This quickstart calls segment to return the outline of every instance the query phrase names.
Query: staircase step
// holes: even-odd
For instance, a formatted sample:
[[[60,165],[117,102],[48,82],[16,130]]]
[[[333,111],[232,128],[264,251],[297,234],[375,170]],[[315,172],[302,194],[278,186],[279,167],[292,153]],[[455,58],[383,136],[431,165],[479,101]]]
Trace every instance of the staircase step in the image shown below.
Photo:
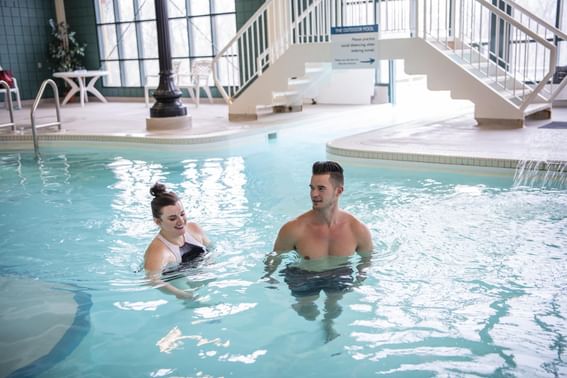
[[[527,116],[543,111],[549,110],[550,111],[552,107],[552,103],[534,103],[534,104],[527,105],[529,106],[524,110],[524,115]]]
[[[276,91],[278,92],[273,92],[273,96],[274,98],[281,97],[291,97],[299,95],[299,91]]]
[[[289,79],[288,82],[288,86],[296,86],[307,85],[311,83],[311,80],[309,79]]]

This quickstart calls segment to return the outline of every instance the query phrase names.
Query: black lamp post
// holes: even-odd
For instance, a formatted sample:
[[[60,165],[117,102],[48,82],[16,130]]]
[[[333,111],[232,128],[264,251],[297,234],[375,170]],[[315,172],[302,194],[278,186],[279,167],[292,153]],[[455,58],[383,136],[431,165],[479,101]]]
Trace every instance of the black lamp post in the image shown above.
[[[170,41],[167,2],[166,0],[155,0],[155,7],[157,28],[158,48],[160,75],[158,88],[155,90],[154,95],[156,101],[150,110],[150,117],[155,118],[187,116],[187,109],[180,99],[182,92],[176,87],[172,70]]]

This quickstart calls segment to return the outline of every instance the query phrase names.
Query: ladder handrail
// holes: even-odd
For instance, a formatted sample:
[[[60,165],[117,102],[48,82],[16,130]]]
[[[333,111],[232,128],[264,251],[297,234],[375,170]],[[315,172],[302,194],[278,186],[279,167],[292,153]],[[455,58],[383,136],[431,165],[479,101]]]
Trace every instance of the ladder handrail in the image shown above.
[[[58,126],[58,129],[61,130],[60,106],[58,89],[55,83],[52,79],[47,79],[43,81],[37,94],[30,112],[31,124],[33,141],[34,145],[34,151],[37,157],[39,145],[38,144],[36,130],[37,128],[54,126]],[[45,89],[48,84],[50,85],[53,91],[56,107],[56,114],[57,122],[51,122],[38,125],[35,124],[35,112],[44,93]]]
[[[5,93],[10,119],[10,123],[0,124],[0,128],[7,127],[12,127],[12,131],[16,131],[13,113],[13,107],[12,96],[10,90],[10,86],[4,81],[0,80],[0,87],[4,87],[6,91],[6,95]]]

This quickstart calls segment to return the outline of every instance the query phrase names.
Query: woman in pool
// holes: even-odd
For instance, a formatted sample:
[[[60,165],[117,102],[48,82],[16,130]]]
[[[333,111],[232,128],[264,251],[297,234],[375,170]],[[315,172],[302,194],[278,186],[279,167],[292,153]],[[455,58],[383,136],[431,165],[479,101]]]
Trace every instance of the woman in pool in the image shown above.
[[[165,185],[158,182],[151,187],[150,192],[154,197],[151,203],[151,207],[154,221],[161,229],[145,251],[144,266],[147,276],[155,286],[166,293],[172,294],[181,299],[193,299],[192,293],[178,288],[169,283],[162,280],[162,273],[194,259],[204,254],[209,241],[201,228],[195,223],[187,221],[187,217],[182,203],[175,193],[167,190]]]

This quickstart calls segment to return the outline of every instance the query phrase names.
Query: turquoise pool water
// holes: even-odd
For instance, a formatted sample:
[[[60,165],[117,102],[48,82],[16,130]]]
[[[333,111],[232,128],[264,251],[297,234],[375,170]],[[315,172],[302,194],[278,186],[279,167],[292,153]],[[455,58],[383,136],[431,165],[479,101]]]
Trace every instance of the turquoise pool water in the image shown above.
[[[309,208],[308,186],[311,162],[326,158],[322,138],[315,133],[298,141],[295,130],[281,131],[275,141],[259,136],[246,143],[199,152],[173,151],[165,153],[103,148],[97,150],[44,148],[39,163],[30,152],[0,152],[0,224],[3,234],[0,244],[0,278],[67,288],[79,307],[73,324],[54,348],[20,366],[4,365],[2,375],[121,377],[246,377],[503,376],[566,376],[567,321],[567,190],[554,188],[540,189],[513,187],[512,175],[467,175],[389,168],[371,168],[346,164],[346,190],[340,203],[370,226],[376,248],[365,280],[337,301],[322,294],[310,309],[297,310],[296,302],[282,276],[275,272],[273,281],[263,280],[265,254],[270,252],[278,229],[285,221]],[[156,179],[166,183],[181,196],[191,219],[201,224],[215,244],[212,255],[197,268],[187,273],[202,301],[189,305],[145,285],[140,268],[145,247],[157,231],[151,220],[148,188]],[[8,304],[5,285],[1,308],[18,308],[18,286],[11,286]],[[40,316],[54,317],[52,308],[32,307]],[[21,291],[26,303],[34,302],[34,291]],[[299,259],[290,253],[278,270]],[[29,337],[26,348],[40,347],[39,340]],[[360,261],[354,256],[348,263],[355,271]],[[50,302],[40,291],[37,300]],[[4,316],[1,327],[8,332]]]

